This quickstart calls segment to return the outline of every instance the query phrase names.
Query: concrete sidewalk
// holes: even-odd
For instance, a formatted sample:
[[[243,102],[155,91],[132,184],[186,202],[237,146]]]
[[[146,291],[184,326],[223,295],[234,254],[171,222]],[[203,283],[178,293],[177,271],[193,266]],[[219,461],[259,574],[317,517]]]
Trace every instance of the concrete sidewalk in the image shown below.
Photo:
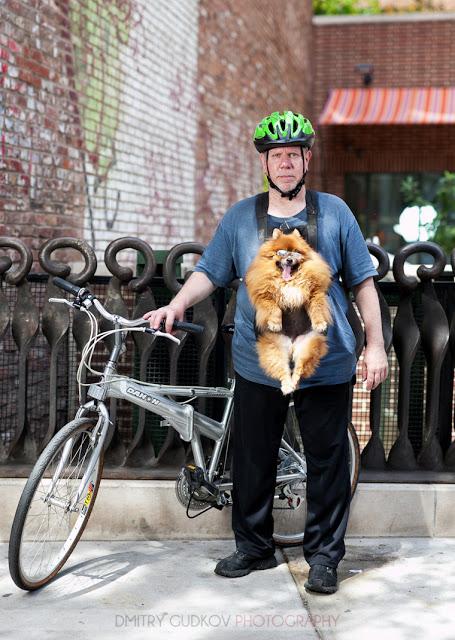
[[[413,640],[430,637],[436,640],[452,640],[455,636],[455,539],[413,538],[348,538],[346,557],[339,567],[340,589],[335,595],[327,596],[306,593],[303,586],[308,570],[300,549],[277,552],[279,565],[276,569],[253,573],[241,579],[224,579],[212,573],[216,560],[234,550],[233,540],[182,541],[81,542],[58,578],[39,592],[27,593],[16,588],[7,572],[7,544],[0,545],[0,638],[27,640],[69,637],[73,640],[92,638],[96,640],[168,638],[231,640],[237,638],[304,640],[311,638]]]
[[[346,542],[346,556],[337,569],[340,585],[338,592],[330,596],[317,595],[306,592],[303,586],[308,570],[306,563],[302,563],[300,551],[287,549],[285,555],[301,594],[305,610],[315,621],[319,620],[320,638],[344,640],[453,640],[455,636],[455,538],[348,538]],[[330,615],[337,623],[324,626],[324,620],[328,620]]]

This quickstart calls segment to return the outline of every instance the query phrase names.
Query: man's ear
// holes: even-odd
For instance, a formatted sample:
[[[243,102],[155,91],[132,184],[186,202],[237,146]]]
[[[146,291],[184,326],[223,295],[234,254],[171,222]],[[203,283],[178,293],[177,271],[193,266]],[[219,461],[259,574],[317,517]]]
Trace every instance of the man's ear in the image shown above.
[[[275,228],[273,231],[272,236],[273,239],[275,239],[279,238],[282,234],[281,230],[279,228]]]
[[[259,156],[263,173],[267,175],[266,151],[259,154]]]

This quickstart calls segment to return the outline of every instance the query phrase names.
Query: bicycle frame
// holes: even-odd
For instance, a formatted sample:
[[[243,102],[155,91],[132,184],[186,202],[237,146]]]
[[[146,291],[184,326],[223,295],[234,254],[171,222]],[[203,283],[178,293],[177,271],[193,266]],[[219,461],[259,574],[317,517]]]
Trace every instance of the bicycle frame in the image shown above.
[[[195,464],[202,469],[207,480],[212,483],[217,468],[221,451],[227,434],[233,407],[235,380],[229,379],[229,387],[180,386],[156,384],[142,384],[128,378],[117,378],[116,369],[127,332],[122,331],[114,334],[115,340],[114,345],[100,382],[90,385],[87,396],[93,400],[80,407],[76,417],[81,417],[95,409],[100,415],[102,426],[98,446],[103,446],[109,423],[109,414],[104,402],[108,398],[124,399],[164,418],[162,424],[173,427],[184,441],[190,442]],[[200,397],[211,398],[221,398],[227,400],[220,422],[196,411],[188,404],[181,404],[167,396],[186,397],[192,399]],[[209,467],[207,469],[201,442],[201,434],[214,441]],[[286,482],[298,479],[305,479],[305,473],[294,472],[277,476],[277,483]],[[295,459],[299,464],[304,466],[304,461],[283,438],[282,445]],[[220,491],[232,489],[232,482],[218,484]],[[119,324],[114,323],[116,330],[121,328]],[[81,482],[81,494],[84,488],[83,482]],[[94,468],[86,470],[91,472]]]
[[[227,430],[227,425],[232,414],[233,396],[235,382],[231,381],[231,388],[217,387],[182,386],[162,385],[145,386],[128,380],[115,380],[107,383],[106,397],[122,398],[161,416],[166,419],[163,423],[173,427],[184,441],[190,442],[193,451],[195,464],[208,472],[208,479],[212,479],[218,462],[219,452],[222,447]],[[217,421],[196,411],[188,404],[183,405],[166,397],[168,395],[195,398],[199,397],[224,398],[226,402],[221,421]],[[211,463],[207,471],[200,439],[201,434],[215,441]]]

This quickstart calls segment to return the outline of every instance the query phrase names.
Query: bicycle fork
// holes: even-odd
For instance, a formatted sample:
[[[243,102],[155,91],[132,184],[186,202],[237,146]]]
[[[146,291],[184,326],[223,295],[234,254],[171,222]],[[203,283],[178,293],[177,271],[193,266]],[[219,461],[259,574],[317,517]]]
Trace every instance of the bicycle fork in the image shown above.
[[[66,443],[63,450],[62,455],[52,479],[51,484],[43,500],[47,503],[72,512],[79,511],[77,505],[86,487],[101,453],[108,430],[109,420],[109,415],[107,409],[103,403],[96,404],[92,401],[79,408],[76,415],[75,419],[81,418],[86,414],[95,409],[98,413],[99,417],[90,437],[90,441],[93,448],[89,459],[88,466],[80,482],[76,492],[71,502],[56,498],[53,494],[61,473],[68,460],[72,450],[74,438],[70,438]],[[95,445],[96,438],[98,440]]]

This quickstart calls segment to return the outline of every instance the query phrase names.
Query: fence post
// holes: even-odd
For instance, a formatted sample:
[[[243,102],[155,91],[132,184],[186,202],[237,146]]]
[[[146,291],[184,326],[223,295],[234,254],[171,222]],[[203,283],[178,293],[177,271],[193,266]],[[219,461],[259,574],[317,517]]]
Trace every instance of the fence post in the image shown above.
[[[8,269],[4,276],[6,283],[17,286],[17,298],[12,317],[12,330],[13,338],[19,350],[18,375],[18,386],[16,404],[17,420],[15,433],[10,443],[5,448],[0,441],[0,458],[2,462],[11,459],[20,462],[29,462],[36,459],[38,445],[30,431],[27,412],[28,398],[28,356],[38,331],[39,323],[39,314],[26,279],[33,262],[32,252],[20,239],[0,237],[0,248],[13,249],[19,253],[20,259],[17,267],[12,270]],[[12,260],[3,260],[3,266],[12,265]],[[6,323],[5,330],[9,324]]]
[[[362,467],[370,469],[386,469],[386,461],[383,443],[380,437],[382,383],[370,393],[370,411],[369,415],[370,421],[371,437],[361,454]],[[380,306],[382,330],[385,351],[388,355],[392,342],[392,334],[389,308],[378,286],[377,282],[383,278],[389,271],[390,264],[387,252],[379,246],[372,243],[366,243],[371,254],[377,258],[378,262],[377,274],[374,278],[375,287],[377,292]]]

